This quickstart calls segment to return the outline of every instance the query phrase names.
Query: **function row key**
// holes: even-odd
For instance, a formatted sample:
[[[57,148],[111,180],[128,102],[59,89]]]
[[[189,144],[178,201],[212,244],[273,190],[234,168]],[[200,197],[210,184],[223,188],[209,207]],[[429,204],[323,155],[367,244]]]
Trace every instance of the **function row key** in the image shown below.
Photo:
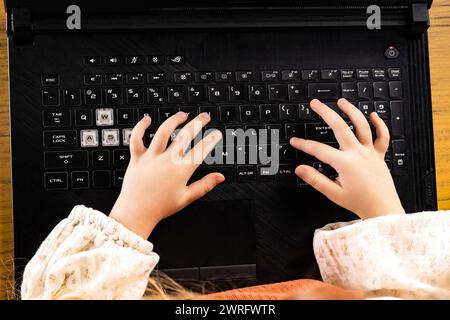
[[[117,66],[126,64],[129,65],[142,65],[146,63],[146,62],[151,65],[162,65],[166,63],[168,64],[175,65],[184,64],[185,62],[184,56],[180,55],[168,55],[170,56],[161,55],[155,54],[157,55],[150,55],[146,57],[142,55],[120,56],[109,56],[105,57],[95,56],[87,56],[83,58],[83,64],[90,66],[99,66],[103,64],[110,66]]]

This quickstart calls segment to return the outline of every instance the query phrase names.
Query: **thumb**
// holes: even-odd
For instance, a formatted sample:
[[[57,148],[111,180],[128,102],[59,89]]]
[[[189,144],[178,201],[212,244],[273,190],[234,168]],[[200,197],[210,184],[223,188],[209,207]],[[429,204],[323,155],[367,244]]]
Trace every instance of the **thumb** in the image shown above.
[[[219,184],[223,182],[225,178],[222,174],[218,173],[210,173],[199,180],[193,183],[188,186],[187,197],[187,203],[191,203],[197,200],[205,195],[211,191]]]

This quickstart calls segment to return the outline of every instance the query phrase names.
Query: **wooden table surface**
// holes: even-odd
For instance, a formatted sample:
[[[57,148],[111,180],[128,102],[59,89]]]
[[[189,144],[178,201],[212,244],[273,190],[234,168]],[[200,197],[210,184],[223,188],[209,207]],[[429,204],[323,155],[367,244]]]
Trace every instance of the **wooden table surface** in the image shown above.
[[[450,3],[446,0],[435,0],[431,11],[432,25],[429,32],[430,40],[430,53],[434,122],[434,130],[437,172],[437,179],[439,210],[450,209]],[[10,169],[10,153],[8,98],[8,91],[7,46],[5,28],[5,16],[3,7],[0,7],[0,299],[8,297],[12,284],[12,261],[13,257],[12,250],[13,245],[12,236]]]

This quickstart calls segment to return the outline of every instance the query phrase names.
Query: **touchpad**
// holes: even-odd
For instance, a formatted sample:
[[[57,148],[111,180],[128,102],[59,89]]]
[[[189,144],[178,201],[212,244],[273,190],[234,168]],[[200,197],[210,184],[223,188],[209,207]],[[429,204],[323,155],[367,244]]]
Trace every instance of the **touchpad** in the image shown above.
[[[160,255],[159,269],[165,269],[199,267],[241,265],[256,264],[255,234],[253,218],[252,201],[248,200],[226,201],[199,201],[171,217],[161,222],[153,232],[149,240],[154,244],[154,251]]]

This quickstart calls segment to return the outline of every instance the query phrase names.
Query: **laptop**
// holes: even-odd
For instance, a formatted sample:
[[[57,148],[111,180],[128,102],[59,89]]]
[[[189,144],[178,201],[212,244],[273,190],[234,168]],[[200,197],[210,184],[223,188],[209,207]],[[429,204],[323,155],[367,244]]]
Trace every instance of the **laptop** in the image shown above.
[[[74,205],[83,204],[108,214],[118,196],[129,157],[129,131],[143,115],[150,114],[154,122],[143,140],[148,145],[159,124],[178,110],[188,112],[191,118],[200,112],[209,112],[213,120],[208,126],[225,132],[241,129],[256,135],[265,130],[279,133],[277,171],[268,170],[259,160],[236,164],[235,156],[248,152],[248,145],[235,145],[231,152],[222,152],[223,164],[202,164],[192,179],[214,171],[224,173],[227,181],[203,198],[157,226],[150,238],[161,258],[157,269],[182,282],[224,282],[235,286],[320,277],[312,249],[313,231],[328,223],[356,219],[354,215],[337,206],[295,177],[294,170],[299,163],[310,164],[331,178],[337,176],[332,168],[289,147],[288,139],[293,136],[304,137],[337,146],[331,129],[309,108],[309,101],[317,97],[336,110],[336,100],[342,96],[353,102],[366,115],[375,110],[390,128],[392,139],[386,159],[406,212],[437,209],[427,33],[431,0],[372,0],[308,1],[270,0],[108,1],[54,1],[6,0],[9,59],[15,268],[18,283],[25,265],[54,226],[68,215]],[[271,144],[260,139],[256,147],[260,153],[269,152]],[[381,24],[377,26],[377,8],[380,8]]]

